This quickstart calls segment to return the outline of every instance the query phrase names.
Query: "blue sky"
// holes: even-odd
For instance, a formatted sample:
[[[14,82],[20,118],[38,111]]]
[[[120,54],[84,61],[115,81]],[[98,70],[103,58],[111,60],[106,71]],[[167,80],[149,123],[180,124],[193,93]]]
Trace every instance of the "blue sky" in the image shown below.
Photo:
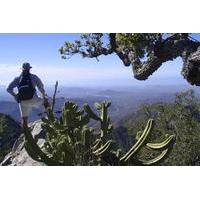
[[[78,38],[79,34],[14,34],[10,34],[0,34],[0,76],[1,80],[0,85],[6,85],[16,76],[20,73],[20,68],[23,62],[29,62],[33,65],[32,73],[38,74],[46,85],[53,85],[57,79],[61,85],[72,86],[114,86],[139,85],[154,84],[158,85],[177,84],[186,84],[186,81],[182,77],[180,73],[182,65],[181,59],[177,59],[172,62],[168,62],[166,63],[146,81],[138,81],[133,78],[131,67],[125,67],[116,55],[106,56],[100,56],[100,62],[97,62],[96,59],[84,59],[78,55],[66,60],[62,60],[58,50],[66,40],[71,41]],[[193,37],[200,39],[200,38],[197,34],[193,34]]]

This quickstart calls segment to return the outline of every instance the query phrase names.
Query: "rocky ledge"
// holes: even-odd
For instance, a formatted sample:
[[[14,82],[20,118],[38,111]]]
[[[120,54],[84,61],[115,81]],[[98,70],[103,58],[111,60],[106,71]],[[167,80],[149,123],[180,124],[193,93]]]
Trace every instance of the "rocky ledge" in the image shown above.
[[[24,136],[22,133],[19,138],[16,140],[10,153],[6,155],[4,159],[1,163],[0,165],[3,166],[42,166],[45,164],[36,161],[31,158],[27,153],[24,147]],[[28,125],[30,126],[32,130],[32,134],[34,138],[38,140],[37,144],[41,147],[43,146],[45,139],[45,135],[41,127],[41,119],[30,124]]]

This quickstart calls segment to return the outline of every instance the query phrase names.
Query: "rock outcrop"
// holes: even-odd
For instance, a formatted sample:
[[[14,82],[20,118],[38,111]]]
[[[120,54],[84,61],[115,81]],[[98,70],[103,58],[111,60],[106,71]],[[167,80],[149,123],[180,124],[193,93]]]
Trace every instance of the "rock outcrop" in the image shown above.
[[[31,158],[27,153],[24,147],[24,136],[22,133],[19,138],[16,140],[10,153],[6,155],[4,159],[1,163],[0,165],[3,166],[42,166],[45,164],[36,161]],[[28,125],[30,126],[32,130],[32,134],[37,141],[37,144],[41,147],[43,146],[45,139],[45,135],[41,127],[41,123],[43,123],[39,120]]]
[[[13,146],[13,145],[17,139],[18,139],[21,134],[21,128],[19,122],[16,121],[8,115],[2,114],[0,112],[0,162],[4,159],[5,155],[9,153],[11,150]]]

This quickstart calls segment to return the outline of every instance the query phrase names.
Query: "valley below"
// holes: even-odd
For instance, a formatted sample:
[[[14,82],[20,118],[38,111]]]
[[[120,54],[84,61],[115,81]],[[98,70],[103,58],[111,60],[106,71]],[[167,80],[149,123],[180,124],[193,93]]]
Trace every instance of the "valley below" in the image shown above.
[[[125,116],[134,112],[143,104],[147,104],[159,102],[168,102],[172,101],[176,93],[189,89],[191,87],[179,85],[181,86],[163,86],[129,87],[113,88],[115,87],[107,88],[76,88],[60,87],[57,94],[56,98],[55,111],[61,111],[63,104],[67,101],[71,101],[75,102],[78,106],[82,107],[86,103],[93,107],[95,102],[110,101],[112,102],[109,113],[114,124],[116,122]],[[5,92],[6,87],[0,87],[0,113],[3,113],[9,115],[16,120],[20,122],[20,116],[18,104],[15,102],[11,96]],[[29,122],[32,122],[41,118],[42,110],[34,108],[31,113],[29,118]],[[53,87],[48,87],[47,92],[49,96],[51,102],[51,98],[53,95]],[[196,88],[197,95],[199,94]]]

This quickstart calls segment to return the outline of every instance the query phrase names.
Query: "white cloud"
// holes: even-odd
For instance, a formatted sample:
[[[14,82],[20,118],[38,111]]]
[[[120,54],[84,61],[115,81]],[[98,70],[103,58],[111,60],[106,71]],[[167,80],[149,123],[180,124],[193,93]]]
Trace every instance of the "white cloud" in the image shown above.
[[[33,70],[33,74],[34,72],[37,74],[48,84],[53,84],[57,80],[59,81],[61,85],[86,85],[94,83],[98,85],[104,84],[104,82],[110,81],[108,82],[117,81],[122,81],[125,79],[131,78],[131,73],[129,68],[113,68],[106,67],[108,68],[102,67],[104,68],[90,67],[69,67],[65,66],[67,67],[52,67],[38,68]]]
[[[92,86],[99,85],[97,86],[104,85],[125,85],[157,84],[174,84],[185,83],[180,73],[181,67],[180,62],[167,62],[158,70],[146,81],[138,81],[133,78],[131,67],[117,66],[108,66],[102,65],[93,67],[92,65],[86,66],[66,66],[68,65],[60,66],[33,66],[32,72],[38,75],[46,85],[52,85],[58,80],[60,85],[73,86]],[[7,85],[15,77],[20,74],[21,70],[21,66],[13,66],[4,64],[0,64],[0,76],[1,80],[0,85]]]
[[[50,66],[40,67],[42,66],[37,66],[32,69],[32,73],[36,74],[41,78],[44,83],[50,85],[54,84],[57,79],[61,85],[82,85],[94,83],[100,85],[105,83],[103,82],[122,81],[125,79],[132,79],[131,70],[130,68],[121,67],[119,68],[113,68],[105,67],[101,68],[93,67],[67,67],[60,66],[55,67]],[[15,77],[19,75],[21,71],[19,66],[8,66],[0,65],[1,67],[0,73],[1,81],[1,85],[6,85]]]

